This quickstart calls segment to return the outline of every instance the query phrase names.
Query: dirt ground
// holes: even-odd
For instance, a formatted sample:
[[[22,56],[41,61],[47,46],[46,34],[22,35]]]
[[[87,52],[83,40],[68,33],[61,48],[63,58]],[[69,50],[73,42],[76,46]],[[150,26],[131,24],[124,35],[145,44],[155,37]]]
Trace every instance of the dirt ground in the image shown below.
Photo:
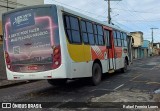
[[[119,91],[108,94],[98,97],[92,99],[92,102],[111,102],[109,101],[116,102],[160,102],[160,94],[149,94],[136,90],[134,91]]]
[[[113,102],[126,102],[124,103],[131,102],[160,102],[160,94],[156,93],[152,93],[152,94],[142,92],[138,90],[133,90],[135,91],[119,91],[108,94],[106,94],[102,96],[94,98],[93,97],[91,101],[94,102],[108,102],[112,101]],[[127,108],[126,107],[127,111],[160,111],[160,108],[156,109],[158,108],[139,108],[141,109],[137,108],[139,109],[131,108]],[[122,111],[124,111],[123,109]]]

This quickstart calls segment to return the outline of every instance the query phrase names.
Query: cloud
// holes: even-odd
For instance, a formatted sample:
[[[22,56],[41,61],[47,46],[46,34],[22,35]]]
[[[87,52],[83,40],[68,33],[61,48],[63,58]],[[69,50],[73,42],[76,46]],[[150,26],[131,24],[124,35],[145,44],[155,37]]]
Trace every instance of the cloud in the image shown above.
[[[120,1],[111,1],[111,8],[112,12],[111,13],[112,21],[114,24],[119,26],[126,30],[133,32],[134,31],[142,31],[144,34],[144,38],[151,38],[151,32],[150,28],[153,27],[155,27],[160,28],[160,5],[160,1],[156,0],[144,0],[146,1],[140,0],[124,0]],[[107,19],[108,13],[107,8],[108,10],[107,3],[107,2],[103,0],[45,0],[49,3],[54,4],[58,4],[66,7],[84,14],[91,17],[98,19],[102,21],[106,21]],[[159,29],[158,31],[157,29],[155,32],[154,30],[155,39],[158,41],[160,41],[160,36],[158,36],[160,33]]]

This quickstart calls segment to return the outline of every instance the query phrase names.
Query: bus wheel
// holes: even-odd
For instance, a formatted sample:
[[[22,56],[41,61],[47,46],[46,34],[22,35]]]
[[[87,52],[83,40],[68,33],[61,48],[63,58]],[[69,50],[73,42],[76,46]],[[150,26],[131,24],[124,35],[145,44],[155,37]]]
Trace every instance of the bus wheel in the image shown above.
[[[121,70],[122,74],[123,73],[127,72],[127,60],[125,58],[124,65],[124,66]]]
[[[97,85],[101,82],[102,72],[100,65],[98,63],[94,63],[92,70],[92,74],[91,81],[92,85],[96,86]]]
[[[54,86],[61,86],[66,84],[67,80],[68,79],[48,79],[48,83]]]

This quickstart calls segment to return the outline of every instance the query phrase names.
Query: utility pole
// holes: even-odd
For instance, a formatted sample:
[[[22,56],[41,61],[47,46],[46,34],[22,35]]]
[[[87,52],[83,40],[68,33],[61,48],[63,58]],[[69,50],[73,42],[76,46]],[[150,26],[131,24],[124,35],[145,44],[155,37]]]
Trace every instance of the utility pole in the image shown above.
[[[111,11],[110,4],[110,0],[108,0],[108,24],[112,23],[111,22],[111,17],[110,13]]]
[[[151,28],[152,32],[152,55],[153,53],[153,45],[154,41],[153,32],[154,29],[159,29],[157,28]]]
[[[103,1],[108,1],[108,24],[111,24],[111,13],[110,15],[111,10],[110,5],[110,1],[123,1],[121,0],[105,0]]]

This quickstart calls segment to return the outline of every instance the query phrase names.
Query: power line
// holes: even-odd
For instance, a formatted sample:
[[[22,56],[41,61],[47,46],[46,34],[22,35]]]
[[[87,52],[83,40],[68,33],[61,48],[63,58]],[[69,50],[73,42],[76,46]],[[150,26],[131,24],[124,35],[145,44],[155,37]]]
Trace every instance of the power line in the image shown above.
[[[0,5],[0,7],[12,9],[16,9],[14,7],[4,6],[5,5]]]
[[[132,24],[137,27],[141,29],[141,27],[133,22],[128,22],[131,24]],[[127,12],[132,16],[135,17],[131,12]],[[125,7],[127,6],[123,4],[122,8],[123,7]],[[127,17],[128,19],[128,16],[126,16]],[[122,1],[122,3],[123,3],[123,2]],[[129,19],[130,19],[131,18],[129,18]],[[136,28],[136,30],[137,30],[137,29]]]
[[[119,21],[132,22],[155,22],[160,21],[160,19],[158,20],[126,20],[128,19],[124,20],[120,19],[122,20],[117,20],[115,21]]]
[[[0,0],[0,2],[7,3],[15,5],[27,6],[26,5],[15,2],[8,0]]]
[[[127,28],[128,29],[134,30],[133,29],[129,27],[124,25],[124,24],[119,23],[115,21],[116,23]],[[144,40],[148,39],[152,39],[150,38],[145,38]],[[134,35],[136,37],[140,37],[135,35]],[[144,34],[143,33],[143,35],[144,35]]]
[[[140,28],[141,30],[141,27],[143,27],[144,30],[146,27],[142,26],[140,27],[140,24],[138,24],[134,22],[128,22],[131,24],[135,24],[135,26]],[[131,16],[135,17],[136,16],[137,18],[137,13],[135,16],[135,13],[128,12]],[[127,4],[124,4],[124,2],[122,2],[123,6],[124,7],[128,9],[130,8],[126,7],[129,5],[125,2]],[[138,17],[140,18],[139,15]],[[127,15],[126,17],[128,17]],[[129,17],[129,19],[130,19],[130,18]]]
[[[122,1],[117,2],[119,3],[115,3],[117,4],[113,7],[112,8],[112,9],[120,3]]]
[[[158,13],[150,12],[146,12],[138,11],[134,10],[136,11],[132,10],[129,10],[116,8],[111,8],[114,10],[119,10],[132,12],[141,13],[145,13],[156,14],[160,14],[157,12]]]
[[[156,27],[149,23],[148,24],[145,24],[149,26],[149,29],[150,27]],[[144,18],[145,17],[139,16],[140,18],[142,18],[143,20],[147,20]],[[153,40],[155,40],[153,39],[153,34],[152,34],[152,43],[153,43]],[[135,11],[132,7],[133,10]],[[152,33],[153,33],[153,30]],[[128,3],[127,3],[128,4]],[[128,5],[127,6],[128,6]],[[131,8],[131,7],[130,7]]]
[[[114,22],[116,23],[127,28],[128,29],[135,30],[133,29],[132,28],[120,23],[116,21]],[[114,21],[114,20],[113,19],[113,21]]]
[[[54,0],[53,1],[65,6],[70,6],[68,7],[72,8],[83,11],[89,13],[89,14],[98,15],[98,17],[107,18],[105,16],[99,15],[88,11],[84,10],[78,8],[64,3]],[[95,7],[95,6],[94,5],[94,7]],[[132,30],[133,30],[133,29],[132,28]]]
[[[103,7],[101,5],[97,5],[99,2],[96,0],[92,0],[87,4],[87,8],[93,8],[95,9],[95,5],[97,9]],[[98,2],[98,3],[97,4],[97,2]],[[88,6],[89,4],[89,7]]]
[[[71,7],[75,9],[83,11],[90,14],[100,16],[98,17],[107,18],[104,16],[100,15],[90,12],[89,11],[78,8],[67,4],[54,0],[51,1],[54,1],[65,6]]]
[[[0,7],[6,8],[8,12],[8,9],[15,9],[17,7],[12,7],[8,5],[12,5],[19,6],[17,5],[21,6],[25,6],[27,5],[16,3],[18,2],[15,2],[7,0],[0,0],[1,3],[6,3],[6,5],[0,5]]]
[[[112,0],[105,0],[103,1],[108,1],[108,24],[112,23],[111,22],[111,16],[110,12],[111,14],[110,2]],[[122,1],[120,0],[115,0],[118,1]]]
[[[142,18],[143,20],[147,20],[146,19],[139,15],[138,17]],[[147,26],[152,27],[153,27],[155,26],[151,26],[153,25],[151,24]],[[133,11],[135,11],[134,8],[130,7]],[[126,1],[127,6],[129,6],[129,5]]]

